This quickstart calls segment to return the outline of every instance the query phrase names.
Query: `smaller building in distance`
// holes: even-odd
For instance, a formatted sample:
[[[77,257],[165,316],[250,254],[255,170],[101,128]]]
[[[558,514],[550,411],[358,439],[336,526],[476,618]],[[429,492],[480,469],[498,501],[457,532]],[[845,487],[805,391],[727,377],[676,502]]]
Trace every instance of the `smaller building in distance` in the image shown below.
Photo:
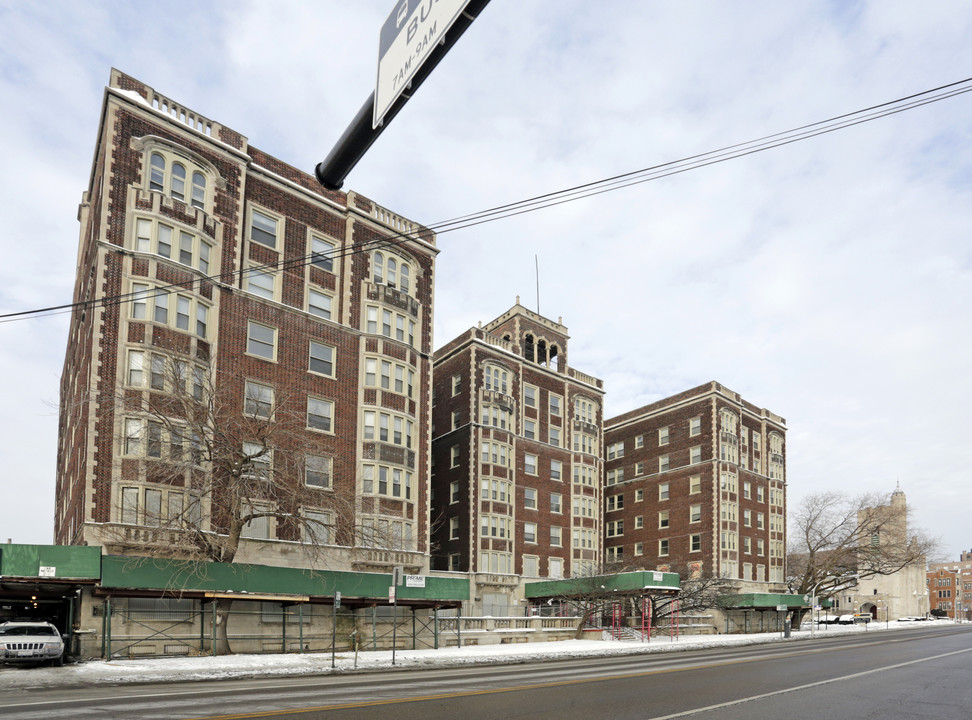
[[[785,418],[758,407],[717,382],[711,382],[605,421],[604,540],[607,567],[643,568],[677,572],[687,577],[703,574],[739,580],[744,592],[785,592],[784,577],[786,521]]]
[[[876,620],[893,621],[901,617],[925,617],[929,612],[929,600],[926,588],[926,558],[909,535],[907,519],[907,503],[905,494],[899,486],[892,494],[888,504],[865,508],[858,512],[858,529],[866,541],[857,545],[857,561],[862,577],[856,585],[840,592],[834,599],[837,612],[867,615]],[[882,565],[884,569],[875,574],[873,569]]]
[[[959,561],[929,564],[927,576],[927,586],[931,613],[940,617],[946,617],[956,620],[972,621],[972,551],[961,553]]]
[[[437,350],[433,358],[434,377],[432,460],[432,570],[472,572],[476,597],[496,611],[518,601],[519,578],[562,578],[594,573],[601,565],[600,496],[603,382],[568,365],[568,329],[559,321],[555,322],[521,306],[518,299],[515,307],[483,326],[469,330]]]

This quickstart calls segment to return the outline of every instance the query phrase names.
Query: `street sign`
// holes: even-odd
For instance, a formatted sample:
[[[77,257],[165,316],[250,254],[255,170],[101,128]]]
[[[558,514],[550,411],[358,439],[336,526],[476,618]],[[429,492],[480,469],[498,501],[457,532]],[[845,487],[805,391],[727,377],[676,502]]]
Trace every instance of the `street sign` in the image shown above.
[[[385,115],[407,87],[416,73],[467,5],[470,0],[398,0],[395,7],[383,25],[380,33],[378,67],[375,94],[372,127],[377,129],[382,123]]]
[[[396,599],[396,587],[393,585],[389,586],[388,593],[388,600],[394,602]]]
[[[789,606],[785,605],[777,605],[775,610],[782,612],[787,610]]]

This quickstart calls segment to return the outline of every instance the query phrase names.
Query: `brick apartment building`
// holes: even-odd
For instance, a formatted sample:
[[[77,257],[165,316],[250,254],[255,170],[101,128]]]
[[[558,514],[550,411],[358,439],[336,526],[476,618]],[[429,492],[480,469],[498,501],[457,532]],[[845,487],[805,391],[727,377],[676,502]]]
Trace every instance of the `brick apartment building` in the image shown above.
[[[441,347],[434,356],[432,569],[471,572],[489,576],[494,587],[491,596],[502,596],[518,583],[515,576],[552,578],[572,577],[601,565],[600,493],[603,386],[600,380],[575,370],[568,363],[568,331],[561,321],[554,322],[521,306],[517,304],[495,320],[466,332]]]
[[[639,567],[691,574],[705,572],[744,581],[753,591],[785,592],[784,577],[786,521],[785,419],[754,405],[719,383],[711,382],[605,421],[604,538],[606,564],[618,567]]]
[[[929,564],[927,575],[927,586],[930,610],[937,615],[959,620],[972,621],[972,551],[961,553],[958,561]]]
[[[176,103],[114,69],[104,99],[90,181],[79,210],[80,236],[74,310],[62,377],[55,529],[56,543],[104,545],[107,551],[136,554],[164,553],[185,523],[204,523],[212,533],[228,533],[218,477],[210,487],[199,480],[214,472],[204,461],[183,472],[162,472],[196,453],[209,438],[189,437],[178,412],[168,419],[144,414],[144,407],[184,393],[204,401],[216,396],[233,417],[292,424],[271,450],[258,454],[244,441],[238,459],[251,465],[254,478],[266,477],[274,464],[299,455],[298,464],[276,476],[301,488],[301,506],[287,509],[320,524],[318,539],[333,550],[332,566],[374,571],[401,564],[417,573],[428,567],[432,296],[436,241],[430,232],[354,193],[324,191],[314,177],[253,148],[243,135]],[[246,523],[239,561],[302,565],[308,537],[296,524],[268,514]],[[335,497],[348,500],[338,513]]]

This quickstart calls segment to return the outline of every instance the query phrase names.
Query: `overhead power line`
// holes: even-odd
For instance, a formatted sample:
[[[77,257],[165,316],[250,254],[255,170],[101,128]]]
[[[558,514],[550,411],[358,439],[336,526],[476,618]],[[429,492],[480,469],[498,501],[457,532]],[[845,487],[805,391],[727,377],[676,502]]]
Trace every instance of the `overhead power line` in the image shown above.
[[[760,138],[582,184],[464,215],[427,226],[427,233],[438,235],[567,203],[739,158],[848,128],[967,93],[972,92],[972,77],[946,85]],[[228,273],[198,277],[186,282],[154,288],[152,295],[165,293],[172,290],[187,289],[201,282],[231,283],[244,274],[264,270],[277,271],[304,266],[320,259],[320,255],[308,254],[278,263],[246,268]],[[131,300],[136,293],[128,293],[0,315],[0,323],[64,313],[83,307],[110,306]],[[332,258],[348,257],[383,247],[392,247],[408,241],[410,237],[402,232],[386,238],[381,238],[331,254]]]

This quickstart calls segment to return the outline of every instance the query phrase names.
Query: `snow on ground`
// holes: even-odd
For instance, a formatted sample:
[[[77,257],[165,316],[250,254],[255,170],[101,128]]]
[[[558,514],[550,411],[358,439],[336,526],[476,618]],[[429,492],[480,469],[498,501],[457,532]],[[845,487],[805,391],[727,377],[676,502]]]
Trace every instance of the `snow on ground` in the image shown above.
[[[316,675],[348,672],[356,669],[366,671],[503,663],[665,652],[705,648],[789,642],[776,633],[667,637],[655,637],[647,642],[600,640],[577,640],[495,645],[487,645],[396,651],[394,669],[391,651],[361,651],[356,659],[353,652],[336,653],[333,670],[331,653],[246,655],[100,660],[86,661],[55,668],[0,666],[0,691],[108,684],[167,682],[282,676]],[[878,623],[865,626],[822,626],[813,631],[818,637],[914,629],[928,627],[929,623]],[[791,641],[811,639],[811,629],[792,632]]]

